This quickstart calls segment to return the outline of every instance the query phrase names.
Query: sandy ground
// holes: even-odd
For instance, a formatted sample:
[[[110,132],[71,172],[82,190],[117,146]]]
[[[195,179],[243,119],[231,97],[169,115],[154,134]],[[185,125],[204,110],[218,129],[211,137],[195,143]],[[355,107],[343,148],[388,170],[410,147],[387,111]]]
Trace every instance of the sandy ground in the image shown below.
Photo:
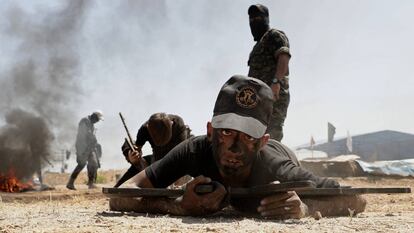
[[[382,195],[374,194],[364,195],[369,201],[365,212],[353,217],[323,218],[319,220],[309,217],[298,220],[287,220],[283,221],[259,219],[240,216],[233,212],[223,212],[206,218],[179,217],[164,215],[149,215],[145,214],[110,212],[108,206],[108,199],[102,195],[100,189],[88,190],[85,184],[85,174],[81,176],[77,182],[77,191],[66,190],[64,186],[67,179],[67,174],[46,174],[46,183],[56,186],[54,191],[30,192],[16,194],[0,193],[0,232],[137,232],[356,232],[414,232],[414,194],[406,194]],[[414,188],[414,179],[368,178],[349,178],[338,180],[342,184],[357,187],[374,187],[407,186]],[[110,187],[115,181],[115,176],[122,172],[116,171],[100,172],[105,184],[99,184],[100,187]]]

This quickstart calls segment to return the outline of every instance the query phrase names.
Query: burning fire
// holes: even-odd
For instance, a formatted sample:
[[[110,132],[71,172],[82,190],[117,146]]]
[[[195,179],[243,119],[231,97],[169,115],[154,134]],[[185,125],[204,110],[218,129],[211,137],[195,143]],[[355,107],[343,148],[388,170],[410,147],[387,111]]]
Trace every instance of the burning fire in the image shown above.
[[[5,192],[21,192],[31,190],[33,190],[33,184],[30,182],[24,183],[19,180],[15,175],[14,169],[10,169],[7,173],[8,174],[4,174],[0,173],[0,191]]]

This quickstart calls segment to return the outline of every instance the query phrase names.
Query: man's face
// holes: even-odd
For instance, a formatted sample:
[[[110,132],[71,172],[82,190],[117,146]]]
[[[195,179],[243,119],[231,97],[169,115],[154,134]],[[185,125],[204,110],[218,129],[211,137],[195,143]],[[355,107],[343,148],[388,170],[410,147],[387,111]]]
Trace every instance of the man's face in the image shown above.
[[[239,175],[245,172],[249,172],[252,163],[258,154],[258,153],[261,148],[261,139],[257,139],[239,131],[228,129],[212,129],[212,143],[213,155],[220,172],[224,176],[230,177]]]
[[[253,16],[249,16],[249,21],[251,32],[253,36],[255,41],[259,41],[266,31],[269,29],[268,18],[264,16],[260,15],[251,15]]]
[[[96,114],[92,114],[90,119],[92,123],[93,124],[97,123],[99,120],[98,116]]]

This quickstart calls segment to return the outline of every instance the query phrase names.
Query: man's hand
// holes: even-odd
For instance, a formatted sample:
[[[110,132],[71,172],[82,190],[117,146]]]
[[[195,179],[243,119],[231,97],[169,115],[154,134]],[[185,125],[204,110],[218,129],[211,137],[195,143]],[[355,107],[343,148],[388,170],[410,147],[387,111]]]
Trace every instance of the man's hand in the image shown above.
[[[307,206],[302,202],[297,194],[293,191],[288,191],[290,192],[270,196],[266,197],[261,200],[260,205],[257,210],[261,215],[265,217],[283,219],[294,218],[298,219],[304,217],[307,213]]]
[[[132,151],[133,150],[129,150],[128,153],[128,161],[133,165],[137,167],[138,166],[140,166],[140,162],[142,157],[142,152],[138,150]]]
[[[271,87],[273,93],[274,99],[275,101],[279,99],[280,91],[281,87],[280,83],[272,83],[270,87]]]
[[[201,215],[210,214],[218,211],[222,208],[221,204],[226,195],[226,190],[223,185],[217,183],[215,190],[213,192],[200,195],[194,192],[196,185],[202,184],[206,184],[211,183],[211,179],[207,177],[202,176],[198,176],[186,185],[186,190],[181,200],[179,200],[181,208],[185,211],[186,214],[193,215]]]

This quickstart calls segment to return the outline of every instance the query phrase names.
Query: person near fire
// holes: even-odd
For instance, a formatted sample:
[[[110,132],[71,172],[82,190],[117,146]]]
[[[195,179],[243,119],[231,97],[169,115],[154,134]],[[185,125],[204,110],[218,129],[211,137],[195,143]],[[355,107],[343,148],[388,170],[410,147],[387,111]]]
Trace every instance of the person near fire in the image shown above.
[[[283,126],[285,121],[290,100],[289,83],[289,61],[291,56],[290,51],[289,40],[284,32],[276,29],[270,28],[269,23],[269,14],[267,6],[259,4],[249,6],[248,13],[251,32],[256,43],[250,53],[248,63],[249,69],[248,76],[256,78],[261,80],[270,86],[273,92],[275,101],[273,105],[273,111],[267,131],[271,138],[280,142],[283,137]]]
[[[250,187],[267,184],[276,181],[282,182],[310,180],[316,183],[317,187],[339,187],[339,183],[331,179],[318,177],[298,165],[295,155],[288,147],[272,139],[266,131],[271,116],[273,105],[273,93],[269,86],[258,79],[237,75],[230,78],[221,89],[217,97],[211,122],[207,122],[207,135],[193,137],[178,145],[162,159],[152,164],[138,174],[135,178],[137,186],[141,188],[164,188],[183,175],[189,175],[195,178],[187,184],[183,196],[176,199],[156,198],[111,198],[109,204],[112,211],[128,211],[182,215],[205,215],[214,213],[229,205],[244,212],[252,212],[265,217],[276,218],[300,218],[308,214],[308,207],[295,192],[291,191],[251,200],[230,198],[230,204],[226,195],[229,187]],[[215,191],[205,194],[197,194],[194,190],[198,184],[215,183]],[[310,207],[316,208],[317,204]]]
[[[68,189],[75,190],[74,182],[79,174],[85,166],[87,166],[88,182],[87,184],[89,189],[96,188],[95,184],[97,176],[97,171],[99,167],[99,160],[102,153],[102,149],[96,138],[94,124],[98,122],[103,120],[103,115],[101,111],[97,110],[90,115],[81,119],[79,123],[75,146],[76,148],[76,155],[77,165],[72,173],[66,186]]]
[[[190,133],[191,131],[180,116],[172,114],[168,114],[161,112],[152,114],[146,122],[139,128],[134,146],[137,153],[134,153],[126,141],[122,146],[122,151],[126,159],[131,165],[127,172],[120,178],[114,187],[118,187],[135,175],[140,171],[150,164],[163,158],[170,150],[183,141],[190,137]],[[148,141],[152,148],[152,154],[150,155],[142,156],[142,148]]]

